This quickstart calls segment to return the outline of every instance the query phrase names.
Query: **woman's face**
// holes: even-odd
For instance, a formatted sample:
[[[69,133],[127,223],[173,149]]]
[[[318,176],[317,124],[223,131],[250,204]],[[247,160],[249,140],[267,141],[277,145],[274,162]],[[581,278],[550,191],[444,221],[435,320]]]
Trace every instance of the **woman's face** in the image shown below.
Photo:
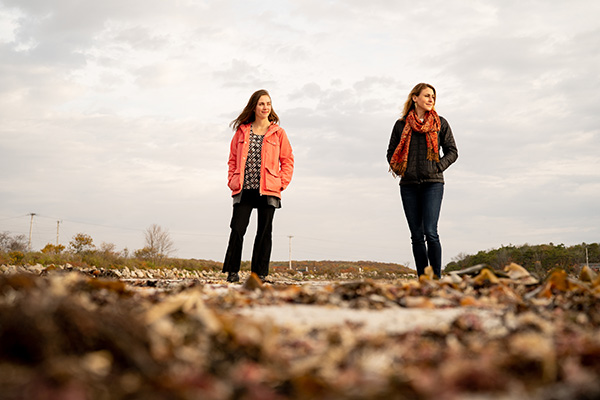
[[[256,119],[267,119],[269,115],[271,112],[271,100],[269,96],[267,95],[262,95],[259,99],[259,100],[255,109],[255,115]]]
[[[415,102],[415,106],[417,113],[424,113],[432,110],[435,104],[435,96],[434,92],[431,88],[427,87],[422,90],[418,96],[413,96],[413,101]]]

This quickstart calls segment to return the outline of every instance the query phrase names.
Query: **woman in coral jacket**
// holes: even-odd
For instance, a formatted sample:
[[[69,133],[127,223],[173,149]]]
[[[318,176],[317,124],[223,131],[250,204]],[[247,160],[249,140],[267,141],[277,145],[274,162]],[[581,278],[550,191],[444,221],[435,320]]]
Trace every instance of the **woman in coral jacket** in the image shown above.
[[[415,86],[409,94],[403,110],[402,116],[394,125],[387,152],[387,159],[394,176],[401,176],[400,189],[403,207],[411,235],[412,249],[418,275],[424,274],[426,266],[431,266],[435,275],[441,277],[442,250],[438,233],[438,223],[444,189],[444,181],[443,172],[458,159],[458,152],[452,132],[447,120],[439,116],[435,110],[436,92],[433,86],[421,82]]]
[[[257,230],[252,254],[251,269],[264,282],[268,274],[272,242],[272,225],[275,209],[281,207],[281,193],[291,181],[294,167],[294,159],[291,146],[285,132],[278,124],[279,118],[273,109],[269,93],[265,90],[260,90],[253,93],[243,111],[230,125],[235,131],[231,144],[228,165],[228,186],[232,190],[233,204],[233,213],[230,225],[231,231],[222,271],[227,273],[227,282],[238,282],[244,234],[247,228],[252,210],[256,208],[258,213]]]

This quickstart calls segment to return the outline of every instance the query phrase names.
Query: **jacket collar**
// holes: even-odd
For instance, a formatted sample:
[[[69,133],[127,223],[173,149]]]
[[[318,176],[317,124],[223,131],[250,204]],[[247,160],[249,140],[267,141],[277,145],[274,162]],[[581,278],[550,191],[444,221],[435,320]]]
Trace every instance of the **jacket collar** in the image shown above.
[[[273,122],[272,122],[264,136],[266,137],[274,133],[279,129],[279,125]],[[250,131],[251,123],[246,124],[240,125],[240,128],[245,135],[249,135]]]

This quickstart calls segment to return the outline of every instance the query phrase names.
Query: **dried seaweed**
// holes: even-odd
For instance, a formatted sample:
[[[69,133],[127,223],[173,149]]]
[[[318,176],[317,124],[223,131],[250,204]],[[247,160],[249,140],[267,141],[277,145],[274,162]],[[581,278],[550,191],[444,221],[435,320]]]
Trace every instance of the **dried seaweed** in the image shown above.
[[[413,399],[512,398],[551,399],[594,398],[600,396],[600,281],[594,271],[583,269],[577,278],[556,269],[543,282],[515,263],[498,272],[484,265],[437,279],[431,274],[413,280],[362,280],[295,284],[277,279],[265,284],[251,277],[242,285],[229,285],[220,276],[124,279],[122,273],[104,274],[54,268],[35,273],[10,271],[0,274],[0,385],[3,399],[351,399]],[[391,316],[387,324],[374,326],[371,322],[382,315]],[[300,307],[308,307],[314,318],[293,314]],[[319,313],[332,317],[323,323],[316,324]]]

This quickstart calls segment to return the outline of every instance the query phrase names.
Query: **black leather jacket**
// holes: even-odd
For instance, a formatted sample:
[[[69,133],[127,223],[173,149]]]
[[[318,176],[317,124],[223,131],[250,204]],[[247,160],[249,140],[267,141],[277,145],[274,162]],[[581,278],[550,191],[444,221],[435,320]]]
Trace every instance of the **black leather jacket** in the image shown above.
[[[438,133],[438,144],[441,149],[439,162],[427,160],[427,147],[425,135],[413,132],[409,148],[407,168],[400,182],[401,185],[408,184],[430,183],[437,182],[444,183],[443,172],[458,159],[458,152],[451,128],[446,120],[440,116],[441,127]],[[393,154],[400,141],[402,131],[405,125],[405,120],[398,120],[395,124],[393,128],[387,151],[387,155],[388,165],[391,160]]]

